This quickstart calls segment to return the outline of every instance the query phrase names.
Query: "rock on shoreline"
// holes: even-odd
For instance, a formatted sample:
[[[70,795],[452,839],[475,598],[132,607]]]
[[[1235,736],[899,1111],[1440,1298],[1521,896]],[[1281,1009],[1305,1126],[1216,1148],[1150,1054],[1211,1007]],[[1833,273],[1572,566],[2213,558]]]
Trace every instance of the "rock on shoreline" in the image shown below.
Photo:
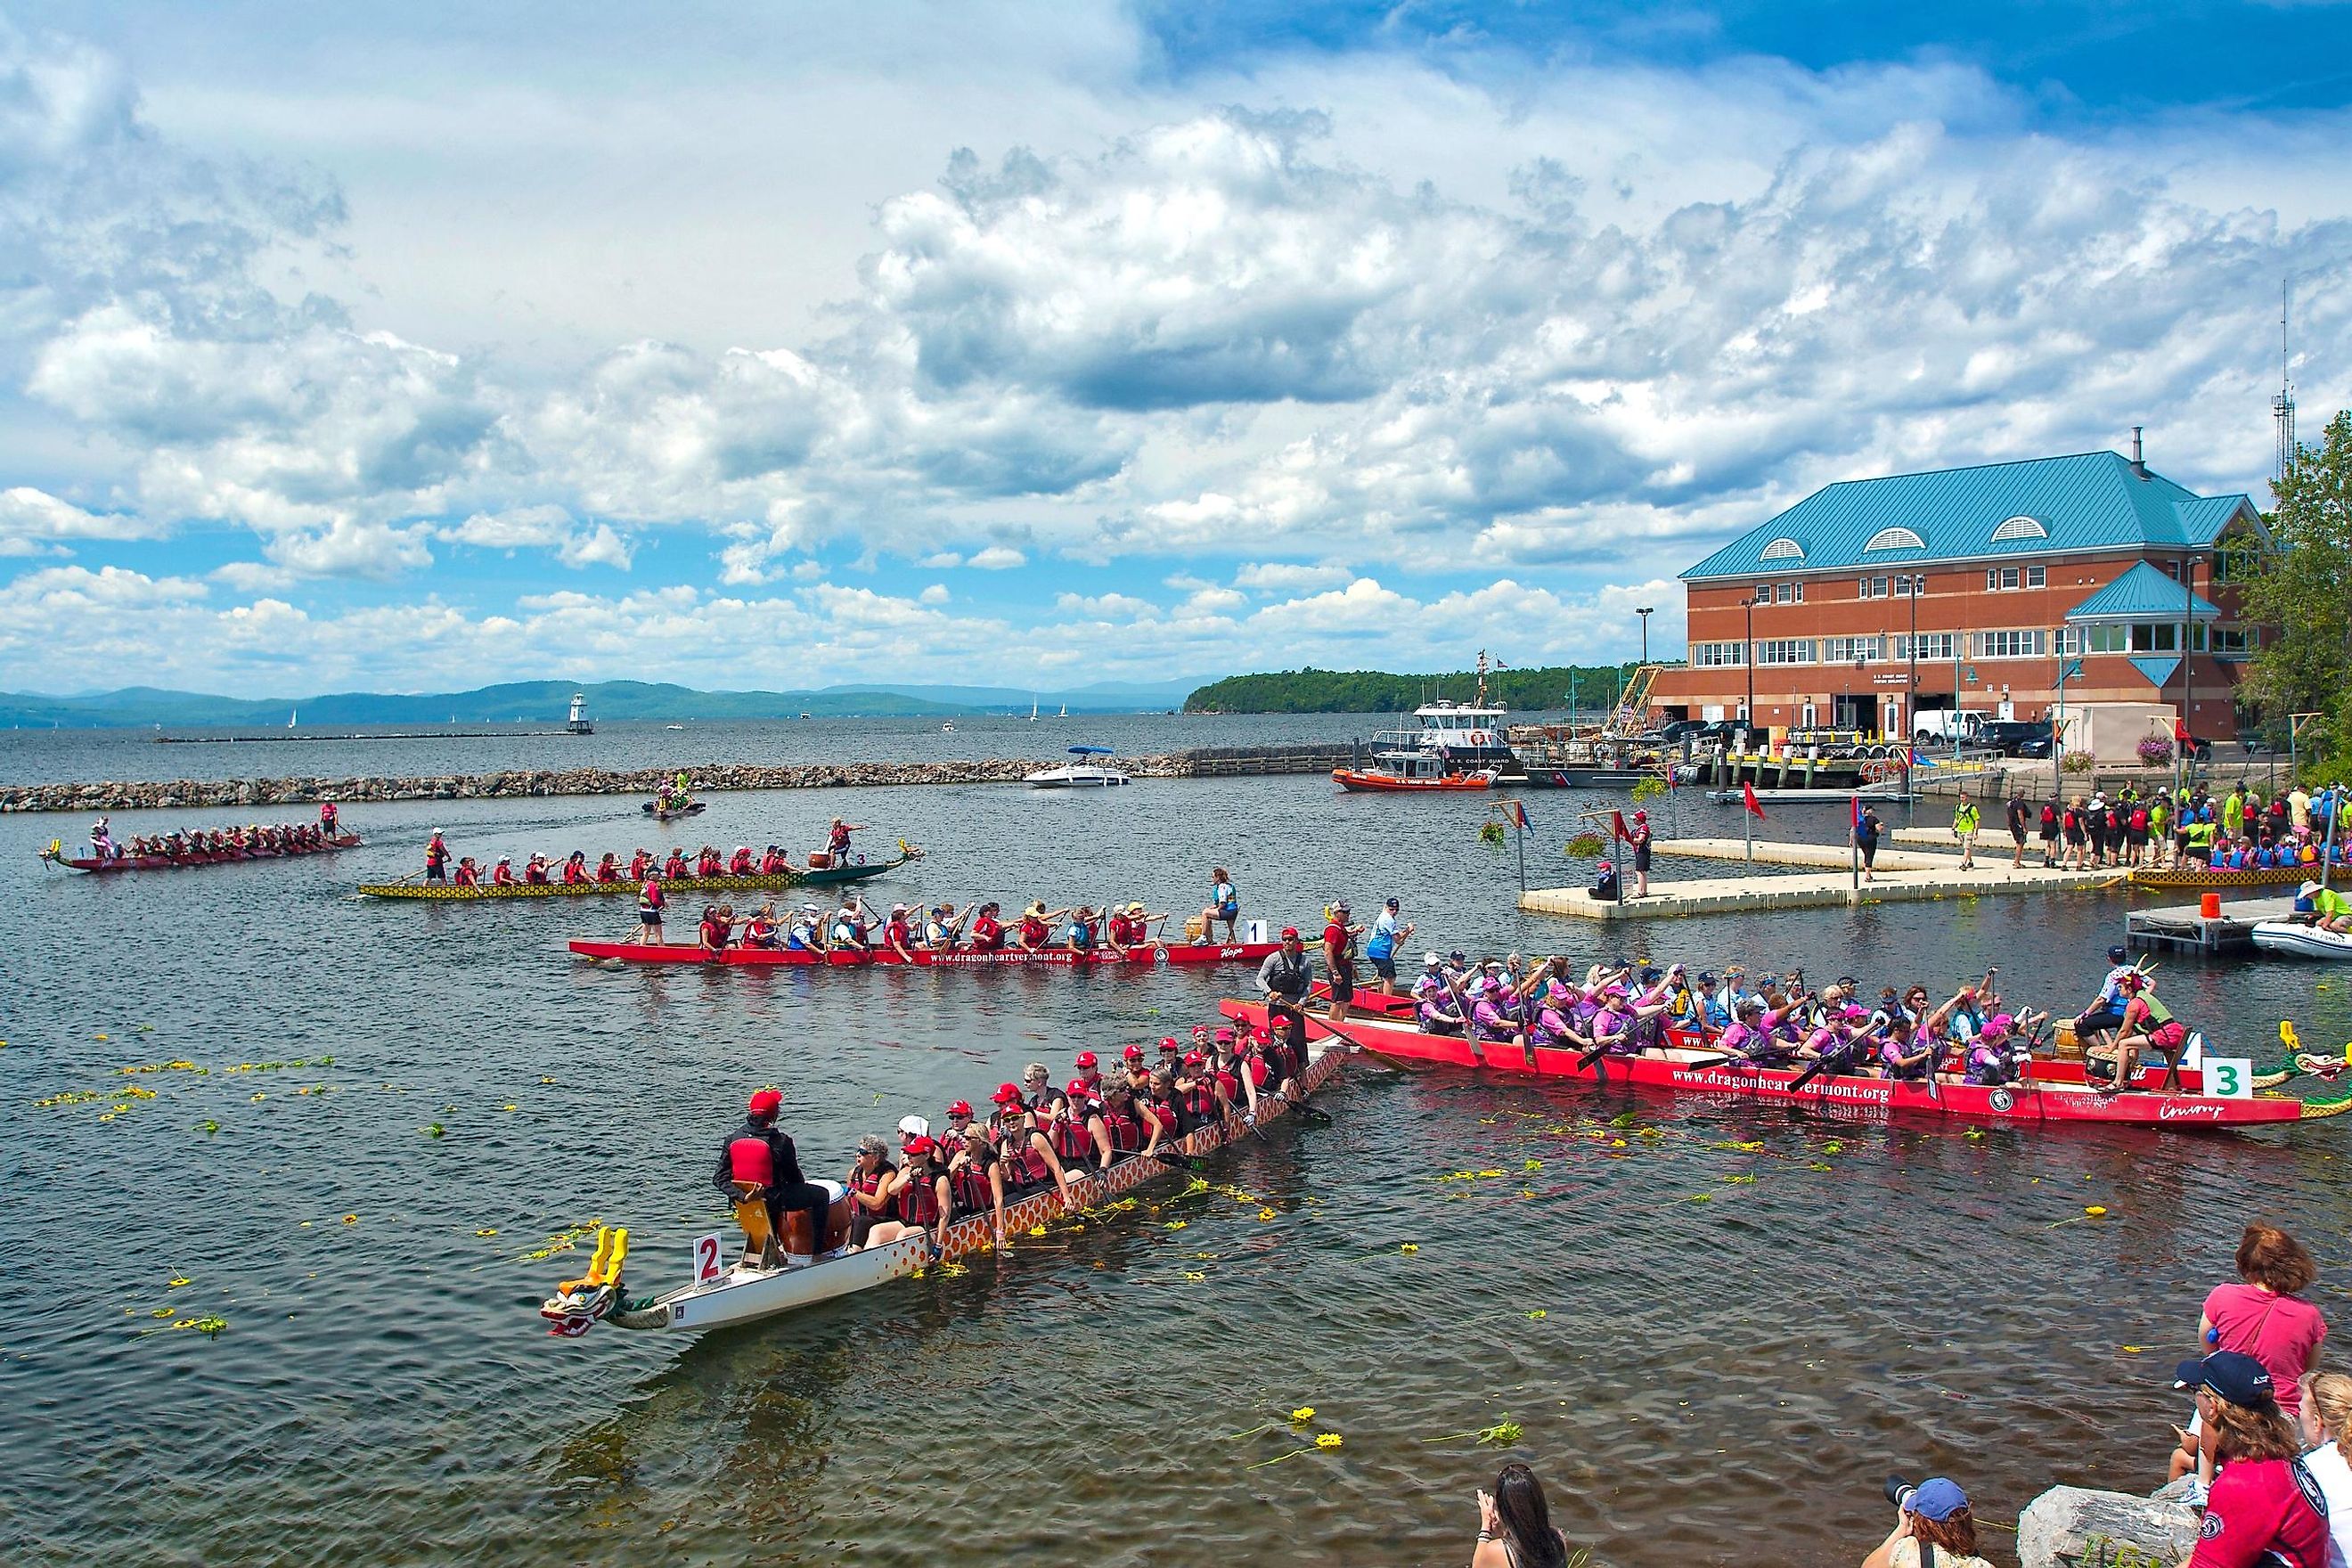
[[[620,771],[583,768],[409,777],[362,776],[338,778],[299,775],[244,780],[70,783],[0,788],[0,813],[91,813],[160,808],[264,808],[332,800],[340,804],[625,795],[648,796],[680,770],[688,773],[698,794],[815,788],[1017,783],[1050,763],[1011,759],[926,763],[865,763],[764,765],[726,764]],[[1122,759],[1119,765],[1132,776],[1161,778],[1321,771],[1347,760],[1348,752],[1303,748],[1246,756],[1231,750]]]

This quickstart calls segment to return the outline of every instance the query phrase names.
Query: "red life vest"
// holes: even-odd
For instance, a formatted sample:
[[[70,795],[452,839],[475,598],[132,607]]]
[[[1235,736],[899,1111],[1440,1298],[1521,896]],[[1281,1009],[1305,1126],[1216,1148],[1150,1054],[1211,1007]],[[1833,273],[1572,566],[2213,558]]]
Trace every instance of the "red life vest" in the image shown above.
[[[1085,1126],[1072,1116],[1066,1115],[1055,1122],[1050,1136],[1055,1153],[1066,1163],[1073,1162],[1082,1163],[1095,1152],[1095,1145]]]
[[[688,864],[681,855],[673,854],[664,865],[664,872],[666,877],[673,879],[684,878],[688,872]]]
[[[1030,917],[1024,917],[1019,922],[1018,928],[1021,938],[1024,944],[1034,947],[1043,944],[1048,934],[1047,928],[1042,921]]]
[[[697,876],[707,878],[718,875],[721,872],[722,862],[719,857],[714,852],[698,856],[697,862]]]
[[[641,914],[650,914],[658,915],[664,908],[666,899],[660,883],[649,880],[644,885],[639,896],[638,904]]]
[[[761,858],[759,868],[761,875],[772,875],[780,874],[784,868],[783,858],[780,853],[771,852]]]
[[[1210,1080],[1204,1079],[1195,1082],[1189,1089],[1180,1085],[1176,1091],[1177,1108],[1198,1123],[1216,1121],[1219,1113],[1216,1095]]]
[[[493,884],[499,886],[512,886],[514,879],[509,866],[502,863],[495,868],[493,875]]]
[[[598,865],[595,873],[595,880],[600,883],[607,883],[617,882],[622,879],[618,867],[609,859]]]
[[[1002,945],[1003,930],[1000,922],[982,915],[974,921],[971,933],[971,942],[973,952],[994,952]]]
[[[751,873],[753,861],[750,852],[747,848],[739,851],[730,860],[730,873],[738,875],[748,875]]]
[[[1044,1156],[1028,1138],[1024,1138],[1015,1148],[1002,1156],[1007,1184],[1031,1185],[1046,1182],[1051,1179],[1051,1169]]]
[[[772,1147],[766,1140],[753,1137],[740,1137],[730,1142],[728,1149],[731,1180],[764,1186],[771,1185],[773,1180],[773,1156]]]
[[[896,1198],[897,1211],[901,1221],[910,1226],[928,1226],[935,1223],[939,1217],[936,1189],[937,1169],[927,1166],[910,1167],[908,1178],[899,1189]]]
[[[1105,1127],[1114,1151],[1120,1153],[1134,1153],[1141,1149],[1144,1140],[1144,1131],[1140,1122],[1132,1114],[1107,1107],[1101,1113]]]
[[[883,1183],[895,1173],[895,1168],[886,1164],[873,1172],[866,1172],[861,1165],[852,1173],[847,1184],[852,1191],[870,1197],[877,1193]]]
[[[582,863],[575,861],[567,861],[563,868],[563,882],[567,885],[573,886],[584,884],[589,879],[585,867]]]
[[[525,879],[528,885],[548,885],[550,879],[544,866],[532,866],[526,868]]]
[[[627,870],[628,880],[639,881],[644,879],[647,871],[654,863],[652,857],[642,852],[632,858]]]
[[[456,885],[467,887],[475,886],[478,881],[478,875],[476,868],[461,866],[455,874]]]
[[[993,1208],[994,1195],[988,1172],[990,1156],[974,1155],[966,1164],[951,1172],[950,1177],[952,1194],[960,1208],[969,1212],[982,1212]]]

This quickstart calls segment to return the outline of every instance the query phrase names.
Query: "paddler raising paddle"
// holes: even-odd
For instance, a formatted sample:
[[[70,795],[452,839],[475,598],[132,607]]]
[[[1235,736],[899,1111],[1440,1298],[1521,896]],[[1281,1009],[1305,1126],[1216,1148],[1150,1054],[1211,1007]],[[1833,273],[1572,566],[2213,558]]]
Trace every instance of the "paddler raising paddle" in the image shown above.
[[[776,1127],[782,1100],[780,1089],[766,1087],[750,1097],[744,1123],[723,1142],[712,1184],[730,1199],[748,1239],[743,1265],[757,1268],[775,1268],[781,1260],[780,1220],[786,1211],[803,1212],[809,1223],[813,1248],[822,1251],[830,1197],[825,1188],[804,1181],[792,1139]]]

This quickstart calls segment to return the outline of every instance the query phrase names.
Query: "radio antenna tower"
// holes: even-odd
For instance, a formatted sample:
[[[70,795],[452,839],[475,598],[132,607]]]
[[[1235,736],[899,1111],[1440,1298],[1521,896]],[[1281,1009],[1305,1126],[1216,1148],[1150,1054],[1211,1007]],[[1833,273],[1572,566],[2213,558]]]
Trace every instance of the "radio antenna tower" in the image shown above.
[[[2271,402],[2277,428],[2277,476],[2283,480],[2298,455],[2295,433],[2295,405],[2292,394],[2289,325],[2291,279],[2282,283],[2282,381],[2280,392]]]

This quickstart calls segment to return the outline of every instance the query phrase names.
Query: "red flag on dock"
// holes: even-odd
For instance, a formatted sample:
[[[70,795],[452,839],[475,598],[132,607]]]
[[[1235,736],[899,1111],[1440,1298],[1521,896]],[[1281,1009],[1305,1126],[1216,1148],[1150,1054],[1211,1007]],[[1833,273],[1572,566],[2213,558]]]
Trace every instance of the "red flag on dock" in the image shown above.
[[[1612,835],[1614,839],[1630,843],[1632,839],[1631,832],[1621,810],[1612,810]]]
[[[1766,820],[1766,815],[1750,783],[1743,781],[1743,802],[1746,811],[1759,820]]]

